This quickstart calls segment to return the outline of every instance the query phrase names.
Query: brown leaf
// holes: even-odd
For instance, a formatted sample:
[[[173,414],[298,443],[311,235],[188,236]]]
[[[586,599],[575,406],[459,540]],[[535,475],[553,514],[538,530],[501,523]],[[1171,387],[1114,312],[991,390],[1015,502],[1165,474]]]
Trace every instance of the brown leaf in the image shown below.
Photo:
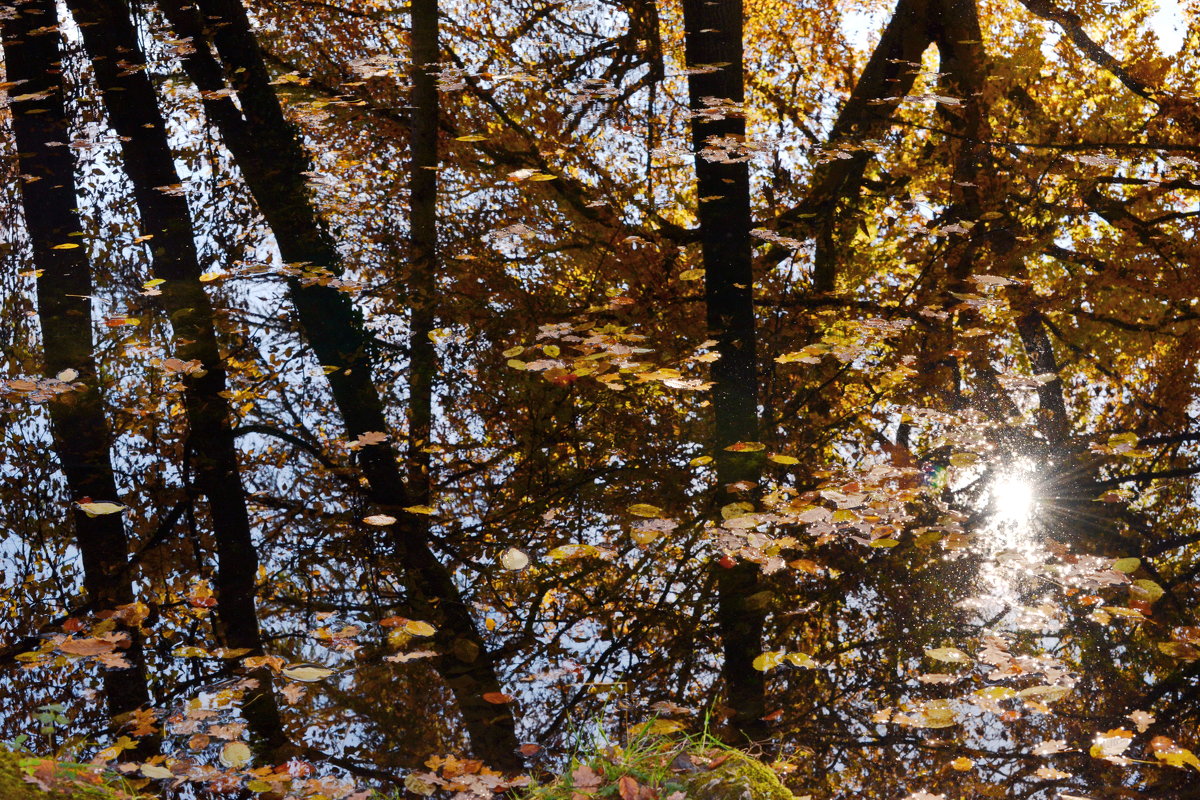
[[[625,775],[620,777],[618,784],[618,789],[622,800],[639,800],[640,792],[640,786],[636,780],[631,776]]]
[[[112,652],[115,648],[114,643],[97,638],[71,638],[62,642],[57,646],[60,651],[68,654],[82,656],[95,656]]]
[[[707,765],[707,769],[712,770],[716,769],[724,763],[731,757],[731,753],[725,753],[710,761]]]
[[[589,766],[582,765],[572,772],[572,784],[574,789],[578,791],[588,792],[593,791],[601,786],[603,782],[603,777]]]
[[[514,697],[500,692],[487,692],[482,695],[482,698],[487,702],[493,704],[504,704],[512,701]]]

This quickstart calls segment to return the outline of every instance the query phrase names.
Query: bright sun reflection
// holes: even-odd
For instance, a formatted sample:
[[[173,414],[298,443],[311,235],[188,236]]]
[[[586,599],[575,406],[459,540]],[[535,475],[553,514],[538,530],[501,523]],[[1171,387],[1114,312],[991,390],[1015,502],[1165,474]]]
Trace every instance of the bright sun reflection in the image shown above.
[[[989,617],[1004,608],[1013,609],[1012,623],[1021,626],[1025,610],[1020,594],[1046,556],[1037,533],[1038,495],[1037,472],[1031,464],[1019,462],[992,476],[986,486],[986,514],[979,541],[984,559],[979,568],[978,581],[980,593],[969,603]]]
[[[1027,476],[1017,473],[1006,473],[996,478],[990,487],[995,522],[1017,524],[1027,521],[1033,514],[1035,503],[1035,494],[1033,485]]]

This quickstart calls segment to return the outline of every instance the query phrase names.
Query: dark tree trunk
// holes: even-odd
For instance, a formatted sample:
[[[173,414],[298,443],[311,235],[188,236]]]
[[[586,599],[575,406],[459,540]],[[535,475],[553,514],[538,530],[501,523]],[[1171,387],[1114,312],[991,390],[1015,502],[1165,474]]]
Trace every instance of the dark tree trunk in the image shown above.
[[[184,60],[190,76],[205,92],[224,88],[224,74],[238,94],[241,111],[228,99],[209,100],[205,105],[234,156],[263,215],[274,232],[284,260],[340,272],[340,256],[309,196],[305,173],[311,167],[298,135],[284,116],[244,8],[237,0],[203,0],[198,3],[201,19],[180,0],[166,0],[162,5],[180,35],[192,36],[198,51]],[[411,604],[438,628],[439,670],[455,695],[477,754],[495,767],[521,769],[512,709],[482,702],[482,694],[501,690],[493,660],[451,573],[430,548],[424,516],[404,511],[422,490],[405,482],[394,447],[387,442],[360,449],[359,460],[374,501],[400,519],[390,530],[395,562],[403,567]],[[332,288],[290,281],[289,288],[302,331],[321,364],[328,368],[332,395],[350,437],[389,430],[384,405],[372,379],[371,346],[361,315],[346,294]],[[437,256],[434,248],[426,282],[431,287]],[[224,65],[218,66],[207,49],[211,39]],[[428,9],[414,9],[414,17],[425,17],[424,30],[429,30]],[[416,382],[414,395],[431,392]],[[419,410],[412,421],[418,431],[422,426]],[[423,323],[414,318],[414,330]]]
[[[742,4],[740,0],[684,0],[686,58],[689,69],[705,69],[689,75],[693,146],[695,150],[699,221],[704,265],[708,333],[716,342],[720,357],[713,365],[714,445],[717,451],[718,506],[734,501],[744,491],[740,486],[759,483],[762,453],[726,451],[729,445],[758,439],[758,388],[752,266],[751,221],[748,169],[738,142],[744,142],[742,30]],[[740,562],[729,568],[717,568],[718,616],[724,651],[722,674],[737,734],[755,741],[765,737],[765,675],[751,664],[761,652],[765,613],[748,600],[760,590],[758,565]],[[714,99],[731,107],[718,113],[704,101]],[[705,155],[706,148],[720,152]]]
[[[10,106],[18,154],[24,215],[37,270],[37,299],[47,378],[74,369],[80,389],[60,395],[48,403],[53,441],[72,500],[117,501],[117,490],[111,456],[112,438],[103,407],[103,399],[94,354],[90,298],[93,292],[89,261],[82,243],[72,149],[49,143],[69,141],[55,0],[29,0],[3,21],[3,43],[7,81],[21,85],[21,92],[35,97]],[[127,565],[128,543],[121,513],[89,516],[75,506],[71,511],[90,605],[96,612],[110,611],[135,600]],[[126,628],[133,642],[125,653],[130,668],[106,671],[102,679],[109,714],[115,717],[145,707],[150,700],[140,637],[135,629]],[[146,756],[156,748],[149,741],[140,748]],[[56,249],[63,244],[76,244],[74,248]]]
[[[429,454],[425,451],[431,433],[433,384],[436,370],[436,354],[430,335],[434,322],[435,281],[439,266],[437,242],[437,182],[439,103],[436,71],[438,63],[438,0],[415,0],[412,4],[412,105],[410,194],[409,198],[410,226],[409,271],[407,285],[410,310],[410,336],[408,479],[412,499],[425,504],[430,498]]]
[[[201,363],[203,375],[183,375],[185,389],[183,399],[189,425],[187,451],[197,490],[208,500],[216,549],[217,631],[221,646],[263,653],[256,604],[258,562],[232,428],[232,415],[226,397],[226,373],[217,338],[212,305],[199,279],[201,273],[187,197],[157,189],[180,182],[157,97],[144,69],[145,63],[126,0],[70,0],[69,5],[82,33],[112,127],[121,138],[125,170],[131,180],[144,232],[152,237],[150,244],[155,277],[163,279],[161,302],[171,321],[176,358]],[[264,756],[276,761],[288,747],[268,669],[253,672],[260,685],[248,693],[242,710]]]

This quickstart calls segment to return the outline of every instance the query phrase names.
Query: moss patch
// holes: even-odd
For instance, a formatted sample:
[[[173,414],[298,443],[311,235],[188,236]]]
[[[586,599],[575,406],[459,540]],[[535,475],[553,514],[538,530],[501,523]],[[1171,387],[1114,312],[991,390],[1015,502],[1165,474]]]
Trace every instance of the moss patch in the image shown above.
[[[727,752],[725,760],[713,769],[704,769],[688,776],[685,781],[686,793],[691,800],[797,800],[792,792],[783,785],[774,771],[761,762],[739,751],[733,750]]]
[[[99,778],[85,765],[56,764],[51,760],[38,758],[25,753],[11,752],[0,749],[0,800],[121,800],[131,796],[101,782]],[[47,790],[24,779],[33,772],[51,789]]]

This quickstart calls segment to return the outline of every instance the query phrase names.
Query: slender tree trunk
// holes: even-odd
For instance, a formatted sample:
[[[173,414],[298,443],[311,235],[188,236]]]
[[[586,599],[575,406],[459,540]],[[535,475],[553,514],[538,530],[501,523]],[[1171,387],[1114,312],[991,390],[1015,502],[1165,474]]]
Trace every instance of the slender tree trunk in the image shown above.
[[[16,13],[2,20],[6,79],[34,98],[11,105],[18,157],[24,213],[37,270],[37,298],[47,378],[71,369],[79,375],[71,381],[83,387],[50,400],[49,409],[54,448],[64,472],[71,500],[117,501],[117,490],[111,458],[112,437],[105,415],[94,351],[90,298],[93,292],[90,268],[81,234],[72,149],[50,143],[69,141],[55,0],[31,0],[15,8]],[[71,513],[84,570],[84,585],[95,612],[109,611],[136,600],[127,567],[128,545],[122,514],[89,516],[75,506]],[[125,652],[130,668],[105,671],[103,681],[108,712],[114,717],[137,710],[151,701],[137,626],[126,628],[133,642]],[[149,741],[141,748],[147,755],[156,748]],[[75,248],[57,249],[63,244],[76,244]]]
[[[726,451],[733,443],[755,441],[758,436],[758,381],[753,291],[750,196],[748,169],[738,144],[744,140],[741,0],[684,0],[686,58],[689,69],[704,69],[689,75],[693,146],[695,150],[699,221],[704,265],[708,333],[716,342],[720,357],[713,365],[714,445],[716,449],[719,506],[731,502],[761,478],[761,453]],[[740,562],[729,568],[718,568],[718,618],[724,649],[722,673],[737,735],[754,740],[765,738],[765,675],[751,664],[761,652],[765,613],[748,600],[760,589],[758,565]],[[714,113],[713,101],[731,107]]]
[[[226,397],[226,374],[217,339],[212,305],[199,279],[201,273],[187,197],[160,189],[180,182],[155,92],[145,72],[145,59],[138,42],[126,0],[68,0],[92,61],[110,123],[122,141],[125,169],[130,178],[145,234],[149,234],[155,276],[163,279],[161,301],[171,321],[176,358],[201,364],[203,373],[182,376],[185,387],[183,399],[189,425],[187,448],[197,490],[208,500],[218,561],[216,577],[218,638],[224,647],[263,653],[256,603],[258,561],[232,429],[232,414]],[[274,696],[270,671],[262,669],[253,672],[260,686],[248,692],[243,711],[265,757],[272,759],[282,755],[288,744]]]
[[[203,20],[181,0],[164,0],[162,6],[180,35],[192,36],[198,51],[185,59],[185,66],[201,91],[214,91],[226,85],[217,81],[222,70],[238,93],[241,111],[228,98],[206,102],[212,120],[218,125],[276,239],[284,260],[340,272],[340,257],[308,193],[305,173],[311,166],[297,134],[283,114],[246,13],[239,0],[202,0],[198,4]],[[403,511],[417,501],[400,468],[395,448],[388,442],[361,448],[358,458],[374,501],[400,519],[390,530],[394,560],[403,567],[411,604],[438,627],[439,670],[455,695],[477,754],[495,767],[521,769],[512,707],[486,704],[481,695],[500,690],[494,659],[487,649],[452,574],[430,548],[424,516]],[[371,341],[360,314],[346,294],[330,287],[291,281],[289,287],[303,333],[321,364],[329,369],[330,389],[349,436],[389,431],[385,407],[372,379]],[[211,38],[224,66],[217,68],[206,48]],[[427,16],[428,10],[414,10],[414,16]],[[414,393],[429,392],[416,384]],[[420,430],[420,411],[414,421]],[[414,330],[423,323],[415,318]]]
[[[437,184],[439,103],[436,71],[439,59],[438,44],[438,0],[416,0],[411,4],[412,26],[412,103],[414,110],[411,132],[410,217],[410,238],[408,288],[410,311],[410,336],[408,481],[412,498],[425,504],[430,498],[430,459],[426,451],[432,426],[432,401],[436,362],[435,348],[430,337],[434,322],[435,280],[439,267],[437,240]]]

